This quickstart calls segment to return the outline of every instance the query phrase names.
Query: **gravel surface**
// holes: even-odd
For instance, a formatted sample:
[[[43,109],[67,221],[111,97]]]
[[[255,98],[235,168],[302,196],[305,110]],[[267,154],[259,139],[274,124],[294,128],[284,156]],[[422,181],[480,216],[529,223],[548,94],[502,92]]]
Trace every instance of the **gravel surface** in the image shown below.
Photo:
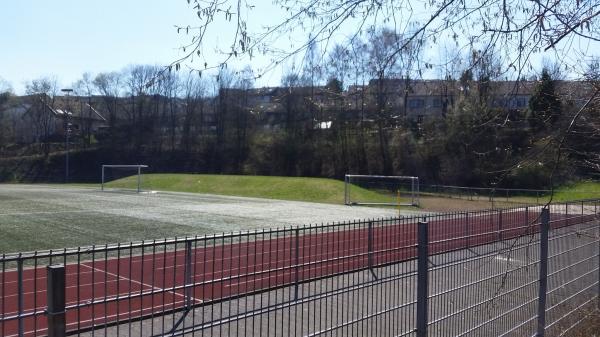
[[[273,227],[344,221],[358,219],[398,216],[398,209],[338,205],[291,201],[185,193],[163,192],[148,192],[139,194],[131,192],[101,191],[96,189],[54,185],[31,185],[1,184],[0,189],[0,230],[4,235],[0,242],[0,253],[130,241],[190,235],[198,235]],[[418,212],[402,210],[402,216],[413,215]]]

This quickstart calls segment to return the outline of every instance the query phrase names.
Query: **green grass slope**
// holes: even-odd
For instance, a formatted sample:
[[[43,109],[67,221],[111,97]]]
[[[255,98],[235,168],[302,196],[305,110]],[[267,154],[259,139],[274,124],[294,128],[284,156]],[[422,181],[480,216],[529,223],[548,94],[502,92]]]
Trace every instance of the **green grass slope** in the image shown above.
[[[585,199],[589,199],[600,198],[600,182],[590,181],[584,181],[565,186],[563,186],[555,190],[553,201],[563,201]]]
[[[237,196],[303,201],[326,203],[343,204],[344,200],[344,182],[333,179],[298,177],[249,176],[237,175],[211,175],[189,174],[143,174],[143,188],[154,190],[203,193]],[[353,186],[353,194],[358,199],[373,202],[390,202],[390,196]],[[106,187],[113,188],[135,188],[137,179],[134,175],[133,176],[109,182]]]

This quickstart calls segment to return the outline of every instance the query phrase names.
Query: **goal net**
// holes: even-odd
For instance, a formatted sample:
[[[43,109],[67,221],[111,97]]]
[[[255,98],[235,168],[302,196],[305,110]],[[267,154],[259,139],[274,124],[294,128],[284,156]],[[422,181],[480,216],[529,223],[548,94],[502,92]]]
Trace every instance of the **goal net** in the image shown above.
[[[388,176],[366,175],[345,175],[345,205],[378,205],[401,206],[419,206],[419,181],[418,177],[410,176]]]
[[[113,191],[118,190],[142,192],[143,181],[142,180],[142,169],[149,167],[146,165],[102,165],[102,174],[101,189],[102,191],[109,190]]]

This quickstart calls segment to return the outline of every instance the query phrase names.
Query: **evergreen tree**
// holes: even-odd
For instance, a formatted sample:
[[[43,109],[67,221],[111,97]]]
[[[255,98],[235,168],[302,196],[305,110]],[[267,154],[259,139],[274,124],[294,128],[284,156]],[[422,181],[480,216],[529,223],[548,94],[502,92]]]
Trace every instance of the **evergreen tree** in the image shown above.
[[[555,85],[547,68],[543,68],[541,78],[532,95],[529,101],[530,116],[529,121],[531,127],[538,131],[543,129],[549,125],[553,125],[559,118],[561,114],[561,104],[560,99],[555,90]]]

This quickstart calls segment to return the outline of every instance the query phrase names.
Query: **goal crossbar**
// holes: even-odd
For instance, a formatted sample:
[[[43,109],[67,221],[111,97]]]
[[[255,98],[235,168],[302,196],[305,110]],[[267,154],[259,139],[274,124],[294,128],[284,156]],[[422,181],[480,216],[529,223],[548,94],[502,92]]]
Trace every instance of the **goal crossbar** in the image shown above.
[[[148,168],[148,165],[135,164],[133,165],[131,164],[127,165],[109,164],[107,165],[102,165],[102,172],[101,191],[105,190],[104,186],[105,184],[105,169],[108,168],[122,168],[137,169],[137,193],[141,193],[141,169],[144,168]]]

